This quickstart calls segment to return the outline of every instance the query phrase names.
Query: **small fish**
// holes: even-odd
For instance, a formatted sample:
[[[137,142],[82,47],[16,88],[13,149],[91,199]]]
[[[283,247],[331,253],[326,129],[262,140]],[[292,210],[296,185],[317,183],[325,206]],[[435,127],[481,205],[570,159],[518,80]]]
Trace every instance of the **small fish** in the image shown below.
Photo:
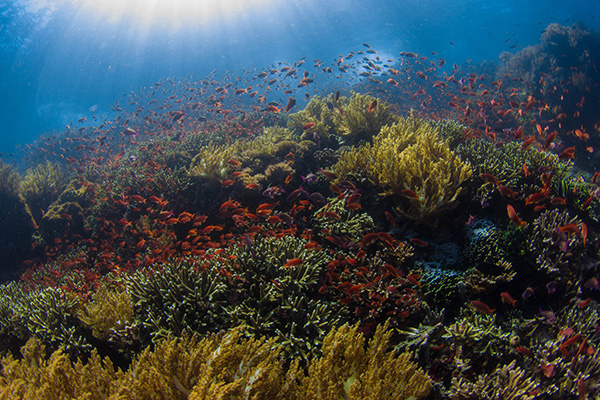
[[[295,106],[296,102],[295,98],[289,97],[288,102],[286,106],[285,111],[287,113]]]
[[[408,189],[405,189],[401,190],[402,195],[403,195],[406,197],[415,199],[419,199],[419,196],[413,191]]]
[[[574,158],[575,151],[575,147],[574,146],[572,147],[566,148],[563,152],[559,154],[558,158],[561,160],[571,159]]]
[[[513,307],[515,306],[516,300],[507,292],[501,292],[500,294],[501,298],[504,303],[509,304]]]
[[[316,123],[314,122],[310,122],[303,125],[303,130],[309,130],[315,127]]]
[[[495,311],[496,310],[492,309],[486,304],[482,302],[477,300],[473,300],[470,304],[477,311],[483,313],[487,315],[492,315]]]
[[[373,100],[370,104],[367,109],[367,112],[371,112],[374,111],[377,106],[377,100]]]
[[[299,265],[303,263],[304,261],[303,259],[297,258],[292,258],[294,259],[289,259],[284,265],[284,267],[291,267]]]
[[[518,216],[515,210],[511,205],[507,205],[507,211],[509,218],[513,223],[514,224],[519,227],[522,227],[526,225],[526,222],[521,220]]]

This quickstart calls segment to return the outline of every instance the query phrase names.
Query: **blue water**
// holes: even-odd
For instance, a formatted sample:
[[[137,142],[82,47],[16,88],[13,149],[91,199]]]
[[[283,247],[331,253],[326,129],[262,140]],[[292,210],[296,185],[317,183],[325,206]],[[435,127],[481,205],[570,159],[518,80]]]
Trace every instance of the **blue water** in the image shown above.
[[[31,143],[41,136],[60,132],[80,118],[109,113],[112,107],[124,94],[150,86],[157,80],[195,75],[201,77],[214,71],[240,73],[254,68],[263,69],[277,61],[294,62],[305,56],[307,60],[322,59],[327,65],[340,55],[360,49],[362,42],[368,42],[384,58],[396,58],[401,50],[427,55],[435,51],[449,63],[497,61],[501,51],[516,51],[538,42],[542,30],[552,21],[568,25],[581,20],[589,29],[600,30],[600,1],[488,1],[476,0],[454,1],[332,0],[325,2],[318,0],[244,2],[246,6],[238,6],[226,13],[224,0],[184,2],[119,1],[133,5],[122,13],[108,1],[19,1],[0,2],[0,153],[14,153],[15,146]],[[148,3],[156,3],[160,9],[149,8]]]

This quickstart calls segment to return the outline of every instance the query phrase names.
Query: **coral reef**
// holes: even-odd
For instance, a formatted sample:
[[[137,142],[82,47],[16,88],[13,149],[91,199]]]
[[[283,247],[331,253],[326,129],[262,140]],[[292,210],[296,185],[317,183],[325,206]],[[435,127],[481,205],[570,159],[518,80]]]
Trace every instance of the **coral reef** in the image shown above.
[[[100,399],[109,398],[146,399],[166,398],[173,399],[216,399],[237,398],[308,399],[337,398],[359,399],[368,398],[420,399],[426,397],[432,386],[431,380],[411,361],[408,352],[397,356],[389,348],[391,331],[380,327],[365,348],[365,339],[356,327],[343,326],[328,333],[323,344],[323,356],[310,362],[305,370],[296,362],[286,369],[279,359],[279,348],[273,339],[243,338],[241,329],[235,329],[226,334],[214,335],[200,340],[187,336],[180,339],[161,340],[152,348],[147,348],[132,364],[127,371],[115,368],[109,359],[101,359],[94,350],[85,364],[80,360],[72,364],[60,349],[46,359],[46,351],[39,341],[32,339],[22,348],[23,360],[16,360],[10,355],[0,361],[3,367],[0,376],[0,398],[43,398],[48,399],[79,398]]]

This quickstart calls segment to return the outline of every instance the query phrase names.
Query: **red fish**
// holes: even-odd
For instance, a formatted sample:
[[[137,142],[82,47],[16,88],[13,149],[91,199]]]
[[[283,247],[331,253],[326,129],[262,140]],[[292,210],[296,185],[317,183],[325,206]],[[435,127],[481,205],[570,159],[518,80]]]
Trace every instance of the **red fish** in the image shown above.
[[[561,160],[571,159],[574,158],[575,150],[575,146],[567,148],[557,157]]]
[[[482,302],[477,300],[474,300],[470,303],[474,309],[479,312],[489,315],[494,314],[495,310],[490,308],[488,305]]]
[[[289,112],[295,105],[296,104],[296,100],[291,97],[290,96],[287,104],[285,110],[286,113],[290,113]]]
[[[511,205],[507,205],[507,212],[510,219],[513,223],[514,224],[519,227],[523,227],[526,223],[527,222],[521,220],[518,216],[515,210]]]
[[[513,307],[515,306],[516,300],[507,292],[501,292],[500,294],[501,298],[504,303],[509,304]]]
[[[297,258],[292,258],[294,259],[289,259],[284,266],[285,267],[290,267],[299,265],[303,263],[304,261],[304,260]]]
[[[371,112],[374,111],[377,106],[377,100],[373,100],[370,104],[367,109],[367,112]]]
[[[315,127],[316,123],[314,122],[310,122],[303,125],[303,130],[309,130]]]
[[[401,190],[401,192],[404,196],[408,197],[408,198],[419,199],[419,197],[414,191],[407,189],[403,189],[405,190]]]

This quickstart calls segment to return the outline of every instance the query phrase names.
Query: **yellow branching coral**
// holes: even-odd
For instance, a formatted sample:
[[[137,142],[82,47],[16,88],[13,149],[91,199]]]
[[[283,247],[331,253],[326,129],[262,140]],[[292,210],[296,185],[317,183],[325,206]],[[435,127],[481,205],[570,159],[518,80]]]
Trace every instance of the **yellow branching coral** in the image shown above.
[[[307,376],[299,371],[297,365],[293,365],[286,376],[288,382],[299,382],[295,388],[294,396],[289,398],[306,400],[311,399],[415,399],[422,398],[428,395],[433,384],[428,376],[410,360],[410,354],[406,353],[396,356],[388,348],[391,332],[386,325],[378,327],[374,336],[369,342],[366,350],[364,336],[358,332],[358,326],[350,327],[346,325],[330,332],[326,337],[323,344],[323,356],[309,364]]]
[[[333,114],[333,121],[336,127],[337,132],[344,144],[355,144],[361,141],[370,141],[373,136],[377,135],[383,126],[389,125],[397,121],[398,117],[391,112],[388,104],[371,96],[357,93],[354,93],[346,106],[342,108],[343,112],[339,111]]]
[[[221,145],[221,146],[210,143],[199,151],[197,155],[193,157],[192,161],[188,170],[188,174],[193,177],[202,178],[208,180],[222,180],[226,178],[228,174],[232,171],[231,167],[228,163],[232,158],[234,154],[234,147],[231,145]]]
[[[35,339],[31,339],[22,350],[23,359],[17,361],[10,355],[0,360],[0,399],[24,398],[47,399],[83,398],[88,399],[188,399],[192,400],[213,399],[378,399],[416,399],[425,397],[431,391],[431,380],[411,361],[408,353],[397,356],[388,347],[391,331],[380,326],[366,348],[364,336],[358,332],[358,326],[350,327],[346,325],[327,334],[323,347],[323,356],[309,362],[306,372],[295,360],[287,372],[280,358],[281,347],[275,343],[277,339],[245,338],[241,327],[202,339],[187,337],[159,341],[152,349],[148,348],[135,359],[127,372],[123,372],[106,359],[102,360],[94,350],[85,365],[80,361],[73,364],[61,350],[57,350],[47,360],[45,348]]]
[[[424,222],[431,222],[442,212],[456,206],[456,200],[461,190],[460,184],[471,176],[471,169],[469,164],[462,161],[451,151],[447,143],[439,137],[435,129],[427,122],[412,116],[405,119],[401,118],[393,126],[383,127],[378,135],[374,137],[372,146],[368,145],[343,153],[334,169],[341,177],[356,171],[360,173],[366,170],[366,174],[373,183],[386,189],[386,193],[407,199],[409,207],[399,207],[398,211],[412,219]]]
[[[314,132],[322,138],[328,138],[335,135],[334,118],[335,113],[340,112],[335,108],[346,106],[349,100],[345,97],[341,97],[338,102],[334,102],[334,96],[331,94],[324,98],[317,96],[313,96],[310,101],[304,109],[296,113],[290,114],[288,123],[288,127],[295,132],[299,134],[303,134],[303,125],[310,123],[315,123],[314,127],[310,129],[310,132]]]
[[[102,340],[107,340],[111,330],[119,330],[124,328],[128,322],[133,321],[133,310],[128,293],[123,290],[112,289],[102,285],[99,290],[94,295],[91,301],[82,305],[78,312],[78,316],[81,321],[92,328],[92,332],[95,337]]]
[[[33,399],[60,400],[68,398],[89,399],[107,399],[111,393],[115,391],[116,385],[123,380],[123,372],[115,369],[109,359],[101,360],[95,349],[84,366],[80,360],[73,365],[69,359],[61,350],[57,350],[46,360],[46,350],[39,340],[32,337],[22,349],[23,360],[15,360],[10,354],[2,360],[2,372],[0,376],[0,399]]]
[[[65,188],[67,183],[67,178],[65,173],[58,164],[47,161],[45,164],[41,164],[34,168],[28,170],[21,184],[20,190],[23,198],[31,210],[36,221],[40,220],[43,214],[51,203],[55,201]]]

